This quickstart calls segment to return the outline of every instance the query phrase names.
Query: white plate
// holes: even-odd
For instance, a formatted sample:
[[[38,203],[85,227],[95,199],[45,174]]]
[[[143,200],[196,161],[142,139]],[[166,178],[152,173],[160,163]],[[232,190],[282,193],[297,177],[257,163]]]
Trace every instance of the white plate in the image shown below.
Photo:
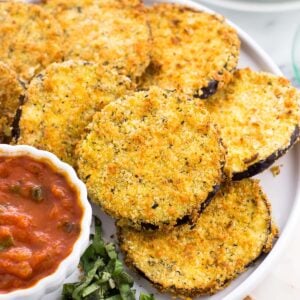
[[[280,12],[293,10],[300,9],[300,0],[199,0],[197,1],[209,5],[213,5],[235,10],[238,10],[248,12]]]
[[[299,189],[300,181],[299,177],[300,171],[300,150],[299,145],[291,150],[287,155],[274,164],[278,165],[282,165],[280,175],[274,178],[270,171],[268,170],[258,176],[261,180],[264,190],[268,196],[272,204],[274,217],[281,230],[280,237],[270,254],[263,259],[259,260],[254,267],[252,267],[233,282],[224,290],[213,296],[199,297],[202,300],[231,300],[235,299],[240,300],[248,294],[263,278],[275,265],[280,256],[283,252],[293,232],[297,219],[300,218],[300,193]],[[242,42],[241,57],[239,67],[249,66],[253,69],[267,71],[281,76],[281,72],[271,59],[246,33],[230,22],[229,23],[237,29],[240,38]],[[115,236],[111,237],[115,232],[114,221],[103,213],[95,206],[94,211],[101,219],[103,223],[104,233],[104,237],[109,241],[113,241],[117,243]],[[144,291],[155,294],[156,299],[171,299],[169,295],[159,293],[145,280],[132,273],[136,281],[137,296],[140,291]],[[212,11],[194,1],[182,0],[174,0],[169,2],[180,3],[199,10]],[[46,300],[59,299],[60,290],[45,297]],[[77,280],[77,274],[73,274],[67,281],[70,282]],[[147,4],[163,1],[156,1],[146,0]]]

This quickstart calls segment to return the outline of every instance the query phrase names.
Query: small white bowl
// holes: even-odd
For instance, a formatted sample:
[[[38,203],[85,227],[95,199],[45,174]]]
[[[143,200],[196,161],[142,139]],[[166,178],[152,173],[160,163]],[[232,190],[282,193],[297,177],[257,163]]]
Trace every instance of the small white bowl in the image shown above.
[[[59,288],[67,277],[76,270],[79,263],[80,257],[89,244],[90,227],[92,216],[92,211],[91,206],[87,199],[87,191],[85,186],[81,180],[79,180],[73,168],[67,164],[61,161],[53,154],[49,152],[40,150],[30,146],[21,145],[15,146],[0,144],[0,156],[17,156],[26,155],[38,159],[42,159],[47,161],[56,168],[57,171],[65,175],[74,186],[78,189],[79,195],[79,200],[83,208],[83,216],[80,224],[81,226],[81,232],[73,247],[72,252],[63,260],[61,262],[53,273],[43,278],[31,287],[24,289],[20,289],[4,294],[0,294],[0,300],[34,300],[39,299],[43,296]]]

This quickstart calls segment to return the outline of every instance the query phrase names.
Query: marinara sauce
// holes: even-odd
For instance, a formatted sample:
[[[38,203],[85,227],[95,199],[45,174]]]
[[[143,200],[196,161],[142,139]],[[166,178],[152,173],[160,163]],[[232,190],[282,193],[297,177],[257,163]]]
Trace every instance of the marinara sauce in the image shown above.
[[[83,215],[83,209],[80,204],[77,190],[64,175],[60,173],[46,160],[38,160],[25,155],[15,157],[0,157],[0,293],[6,293],[18,289],[29,287],[56,270],[61,261],[71,253],[73,246],[80,233],[80,222]]]

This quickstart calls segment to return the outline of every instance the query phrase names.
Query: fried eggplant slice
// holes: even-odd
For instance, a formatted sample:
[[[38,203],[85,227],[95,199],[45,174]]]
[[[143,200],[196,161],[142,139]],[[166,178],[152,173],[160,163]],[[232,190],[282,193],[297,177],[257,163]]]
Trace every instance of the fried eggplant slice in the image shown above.
[[[98,64],[80,61],[69,61],[62,63],[55,63],[51,65],[43,72],[34,78],[29,86],[26,101],[22,108],[22,114],[20,122],[20,137],[18,141],[19,144],[28,144],[54,153],[60,158],[71,165],[75,166],[74,149],[75,145],[81,138],[84,133],[85,127],[91,122],[93,114],[97,111],[101,110],[106,104],[123,95],[134,87],[129,78],[119,74],[117,71]]]
[[[240,42],[235,29],[229,26],[222,17],[204,12],[196,11],[184,6],[163,3],[155,5],[147,10],[152,33],[153,43],[151,55],[151,62],[141,80],[141,88],[145,89],[152,85],[156,85],[166,89],[174,90],[175,89],[180,90],[189,95],[201,98],[205,98],[214,93],[225,84],[230,81],[232,74],[238,63]]]
[[[81,59],[109,65],[116,68],[124,75],[128,76],[134,80],[142,74],[150,61],[150,30],[146,20],[146,14],[142,5],[131,7],[121,7],[117,5],[101,5],[95,1],[82,0],[74,2],[75,1],[50,1],[45,6],[57,19],[63,28],[65,35],[64,53],[65,59]],[[59,5],[53,5],[57,2]]]
[[[153,87],[148,91],[137,92],[113,102],[108,105],[99,113],[95,114],[93,121],[89,126],[90,131],[76,149],[78,158],[78,174],[87,186],[90,198],[121,223],[141,229],[147,229],[168,230],[178,223],[193,222],[198,216],[201,206],[220,183],[223,178],[222,170],[225,154],[216,129],[202,103],[196,103],[190,98],[182,94],[163,90],[157,87]]]
[[[61,28],[57,21],[49,14],[37,5],[27,3],[15,2],[0,2],[0,38],[1,42],[0,59],[11,67],[18,75],[21,80],[28,81],[36,74],[46,67],[50,63],[61,60],[63,54],[61,46],[63,42],[63,33]]]
[[[292,87],[287,79],[270,74],[254,72],[249,69],[243,69],[235,72],[232,82],[227,86],[205,101],[206,106],[212,115],[221,132],[222,139],[228,151],[225,167],[225,172],[229,178],[236,180],[253,176],[269,167],[275,160],[281,156],[296,142],[299,137],[300,113],[300,96],[296,89]]]
[[[16,117],[18,109],[24,96],[24,91],[22,86],[17,78],[17,74],[12,70],[4,63],[0,62],[0,143],[9,143],[12,137],[14,129],[13,127],[14,121]]]
[[[257,180],[246,179],[241,181],[229,183],[221,188],[210,204],[200,216],[195,226],[182,225],[167,233],[138,231],[128,227],[119,227],[118,232],[121,249],[125,255],[125,260],[129,266],[134,267],[159,289],[164,292],[170,292],[178,296],[186,296],[191,297],[204,294],[213,294],[227,286],[233,279],[246,270],[249,265],[256,260],[261,254],[270,250],[273,243],[274,234],[271,230],[272,223],[270,213],[270,206]]]

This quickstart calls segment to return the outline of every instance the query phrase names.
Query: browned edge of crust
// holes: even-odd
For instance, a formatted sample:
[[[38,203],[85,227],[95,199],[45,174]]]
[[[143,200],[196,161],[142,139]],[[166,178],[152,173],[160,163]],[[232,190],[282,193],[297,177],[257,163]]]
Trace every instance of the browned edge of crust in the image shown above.
[[[180,225],[188,224],[193,228],[199,216],[205,209],[210,203],[215,195],[217,193],[221,186],[221,184],[216,184],[212,189],[208,194],[208,195],[204,202],[201,203],[200,207],[196,212],[192,212],[192,214],[183,216],[183,217],[177,219],[175,224],[163,223],[159,224],[155,224],[147,222],[132,222],[132,220],[122,219],[117,219],[116,222],[118,225],[120,221],[123,227],[122,221],[124,221],[126,225],[124,226],[128,226],[135,229],[136,230],[141,230],[150,232],[159,231],[157,230],[167,232],[171,230],[175,227],[182,226]]]
[[[267,229],[267,236],[265,242],[262,247],[257,257],[247,264],[241,272],[236,273],[230,278],[225,279],[221,286],[216,289],[215,287],[207,288],[208,289],[195,288],[188,290],[180,288],[176,288],[175,286],[165,287],[158,283],[153,281],[142,271],[136,266],[133,260],[129,258],[127,251],[122,247],[123,241],[122,232],[122,228],[116,225],[117,231],[116,233],[117,235],[119,247],[124,255],[124,262],[129,268],[137,273],[147,280],[157,289],[161,292],[166,293],[170,293],[175,295],[179,297],[194,297],[204,295],[212,295],[225,288],[235,279],[241,274],[245,272],[263,258],[271,251],[273,244],[278,237],[278,231],[277,227],[272,219],[271,214],[271,206],[267,198],[263,192],[262,197],[268,209],[269,215],[269,225]]]
[[[204,100],[216,93],[220,85],[220,81],[215,79],[211,79],[207,78],[207,85],[201,88],[194,93],[193,97]],[[181,13],[186,12],[203,13],[208,14],[218,21],[222,23],[226,23],[226,18],[216,13],[210,13],[203,10],[195,9],[191,7],[174,3],[158,3],[153,6],[158,6],[162,4],[165,5],[169,5],[178,8]],[[223,75],[225,73],[233,74],[237,70],[237,66],[233,68],[228,68],[228,62],[232,60],[237,55],[231,54],[228,58],[227,62],[224,64],[223,69],[219,71],[219,75]],[[151,60],[148,66],[145,71],[145,74],[149,69],[152,73],[157,68]],[[153,40],[151,28],[149,21],[148,23],[150,30],[150,40]],[[140,83],[138,81],[138,86]],[[240,47],[240,43],[238,47]],[[222,79],[221,82],[222,84]],[[142,90],[144,89],[139,89]]]
[[[223,142],[222,138],[219,138],[219,145],[223,152],[222,159],[220,162],[221,165],[220,172],[219,182],[209,191],[207,196],[205,200],[201,203],[199,208],[195,210],[194,209],[190,215],[185,215],[181,218],[177,218],[175,224],[163,223],[159,224],[155,224],[147,222],[134,222],[131,220],[124,218],[116,218],[116,224],[121,223],[121,227],[124,220],[125,225],[137,230],[154,231],[158,230],[167,232],[171,230],[175,227],[177,227],[185,224],[189,224],[193,228],[196,222],[200,215],[210,203],[214,197],[221,187],[224,182],[227,182],[227,178],[224,170],[225,166],[226,158],[225,159],[227,150]],[[217,131],[219,135],[220,133],[218,128],[215,124],[214,127]]]
[[[298,140],[300,136],[300,130],[298,125],[296,125],[293,133],[290,139],[290,143],[289,144],[286,148],[280,149],[276,151],[268,157],[255,163],[254,164],[249,166],[247,170],[238,173],[234,173],[232,179],[234,181],[236,181],[251,177],[257,175],[257,174],[262,172],[272,165],[275,161],[284,155]]]

